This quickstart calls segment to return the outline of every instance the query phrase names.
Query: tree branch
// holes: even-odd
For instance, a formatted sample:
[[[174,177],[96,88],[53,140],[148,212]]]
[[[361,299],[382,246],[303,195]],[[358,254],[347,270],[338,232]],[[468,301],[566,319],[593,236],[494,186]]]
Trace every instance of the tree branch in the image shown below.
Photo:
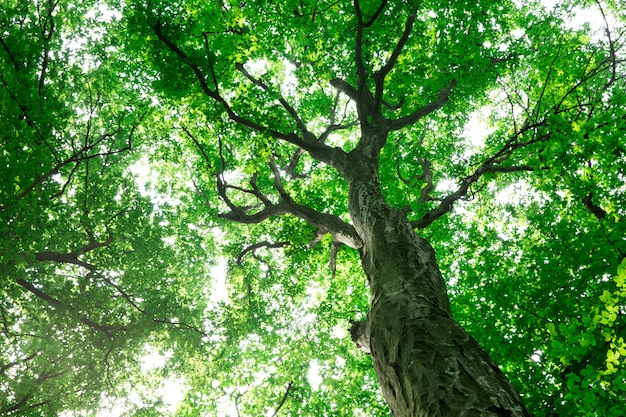
[[[84,316],[78,314],[75,308],[70,304],[66,304],[41,290],[36,287],[31,283],[21,278],[17,279],[17,283],[25,289],[36,296],[52,305],[65,310],[77,316],[77,319],[82,323],[88,327],[106,334],[110,337],[112,337],[112,332],[118,330],[124,330],[125,326],[120,326],[102,325],[95,322]]]
[[[289,394],[292,389],[293,385],[293,381],[290,381],[287,386],[286,390],[280,402],[272,415],[272,417],[276,417],[278,413],[288,398]]]
[[[430,192],[434,189],[432,178],[431,162],[425,158],[420,158],[423,170],[422,175],[418,179],[422,180],[427,184],[420,191],[420,195],[418,199],[418,203],[424,203],[428,200]]]
[[[384,86],[384,82],[385,78],[395,65],[402,51],[408,40],[414,25],[417,15],[417,5],[414,5],[407,19],[403,33],[396,45],[387,63],[374,74],[375,86],[374,108],[378,110],[380,108],[382,101]]]
[[[220,94],[213,64],[210,64],[210,69],[215,87],[214,90],[210,88],[201,69],[193,61],[189,56],[163,33],[163,27],[161,22],[157,21],[153,28],[158,39],[171,51],[187,66],[192,70],[199,82],[202,90],[206,95],[222,106],[231,121],[241,126],[263,134],[267,134],[275,139],[287,142],[303,148],[314,158],[330,165],[343,172],[345,168],[346,154],[341,149],[328,147],[320,141],[311,133],[303,133],[302,137],[294,133],[285,133],[272,129],[253,120],[243,117],[235,111],[224,97]],[[292,107],[286,102],[280,104],[287,105],[289,109]]]
[[[368,126],[368,116],[372,115],[373,96],[367,86],[367,73],[365,67],[365,62],[363,56],[363,31],[365,27],[359,0],[354,0],[355,13],[357,18],[357,31],[355,39],[355,61],[357,77],[357,85],[355,102],[357,107],[357,114],[362,126]]]
[[[279,94],[278,100],[281,104],[283,108],[287,111],[294,120],[298,128],[302,133],[303,135],[312,133],[308,131],[307,127],[294,108]],[[243,64],[237,62],[236,69],[240,71],[243,75],[255,85],[256,85],[265,91],[270,91],[270,87],[261,80],[251,75],[245,68]]]
[[[373,15],[363,26],[364,28],[368,28],[372,26],[379,17],[380,15],[384,10],[388,2],[388,0],[382,0],[381,3],[378,8]]]
[[[290,243],[286,241],[273,243],[268,241],[264,241],[262,242],[256,243],[245,248],[242,251],[236,259],[236,263],[241,266],[242,261],[246,254],[250,252],[254,252],[258,249],[265,247],[266,248],[281,248],[286,246]]]
[[[507,167],[495,166],[486,163],[480,166],[472,175],[465,178],[457,190],[443,199],[439,205],[420,218],[411,222],[412,227],[420,229],[424,229],[445,214],[452,210],[453,204],[467,194],[471,185],[477,182],[484,174],[489,172],[494,173],[504,173],[528,171],[535,170],[529,166],[511,166]]]
[[[280,195],[280,202],[272,203],[268,197],[259,195],[261,190],[239,190],[255,195],[263,205],[262,209],[254,213],[249,213],[250,207],[239,207],[231,201],[226,192],[227,187],[222,176],[218,174],[218,193],[227,205],[231,211],[218,215],[222,218],[244,224],[254,224],[259,223],[269,218],[286,214],[290,214],[303,220],[315,227],[322,228],[333,236],[335,241],[357,249],[362,246],[362,242],[353,226],[343,221],[337,216],[317,211],[309,206],[295,202],[282,186],[278,169],[274,162],[270,161],[270,166],[274,176],[274,187]]]
[[[601,220],[605,218],[607,214],[606,211],[592,201],[593,194],[594,193],[590,192],[581,200],[585,206],[589,211],[591,213],[599,220]]]
[[[88,143],[86,138],[85,143],[82,148],[76,151],[68,158],[61,162],[59,162],[51,169],[38,177],[27,187],[20,193],[15,196],[13,200],[18,201],[29,195],[35,188],[54,175],[60,172],[61,169],[70,164],[74,163],[78,165],[82,162],[99,157],[106,156],[115,155],[132,149],[132,138],[136,129],[145,115],[142,115],[139,122],[133,125],[128,135],[127,145],[118,149],[88,154],[90,152],[96,148],[106,140],[111,138],[120,133],[121,128],[109,133],[103,134],[92,143]],[[0,210],[8,208],[4,205],[0,205]],[[69,181],[69,178],[62,190],[62,192]],[[60,194],[56,193],[51,198],[58,196]],[[75,166],[72,173],[78,168]]]
[[[31,354],[23,358],[17,359],[11,362],[5,363],[7,364],[0,365],[0,375],[4,375],[7,370],[22,363],[25,363],[33,359],[38,356],[38,352]]]
[[[456,80],[452,80],[447,88],[442,88],[436,100],[419,108],[409,115],[395,120],[391,120],[390,125],[390,130],[392,131],[401,129],[407,126],[412,125],[422,118],[443,107],[446,103],[452,90],[456,84]]]

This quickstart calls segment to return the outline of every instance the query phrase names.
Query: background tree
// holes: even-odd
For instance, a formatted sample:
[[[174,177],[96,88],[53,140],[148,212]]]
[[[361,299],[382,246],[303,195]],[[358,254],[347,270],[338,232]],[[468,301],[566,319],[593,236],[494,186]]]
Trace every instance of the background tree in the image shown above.
[[[126,398],[130,414],[161,415],[168,412],[152,388],[160,383],[156,371],[146,374],[141,358],[147,348],[170,358],[160,375],[184,377],[186,393],[177,414],[288,415],[388,415],[375,382],[395,415],[527,415],[516,390],[459,324],[477,339],[522,394],[529,410],[537,415],[621,415],[624,401],[624,270],[618,270],[624,247],[624,15],[615,3],[564,2],[549,11],[538,3],[393,1],[376,2],[212,2],[132,1],[123,7],[101,3],[7,2],[2,34],[3,182],[1,208],[6,225],[1,238],[3,276],[1,381],[6,397],[0,405],[7,415],[56,415],[65,410],[83,414],[104,406],[108,398]],[[220,297],[208,270],[220,258],[228,261],[227,295]],[[569,16],[580,10],[602,17],[596,26],[571,26]],[[358,353],[345,334],[350,319],[353,340],[371,356]],[[468,132],[482,116],[484,132]],[[428,241],[435,248],[447,288]]]

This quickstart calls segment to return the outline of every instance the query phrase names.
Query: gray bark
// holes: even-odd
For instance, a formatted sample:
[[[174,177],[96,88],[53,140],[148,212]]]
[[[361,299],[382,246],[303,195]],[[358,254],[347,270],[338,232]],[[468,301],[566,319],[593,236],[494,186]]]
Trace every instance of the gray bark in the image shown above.
[[[445,285],[432,248],[427,241],[416,234],[402,211],[388,205],[383,197],[376,172],[369,168],[378,164],[366,164],[367,156],[352,154],[352,171],[347,176],[350,183],[349,211],[355,227],[363,242],[362,262],[371,290],[371,305],[366,323],[355,323],[352,330],[353,338],[361,350],[370,353],[384,397],[395,417],[529,416],[520,397],[505,376],[469,334],[453,320]]]

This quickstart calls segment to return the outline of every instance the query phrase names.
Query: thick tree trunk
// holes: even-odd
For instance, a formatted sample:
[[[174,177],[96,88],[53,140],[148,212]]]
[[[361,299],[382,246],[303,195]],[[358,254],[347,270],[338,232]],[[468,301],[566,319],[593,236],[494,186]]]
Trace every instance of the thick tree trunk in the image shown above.
[[[434,251],[427,241],[416,234],[401,211],[389,206],[383,198],[376,172],[355,165],[350,179],[350,213],[354,224],[364,243],[362,254],[363,267],[369,281],[371,292],[371,306],[366,322],[355,326],[353,333],[363,351],[369,351],[385,398],[395,417],[423,416],[436,417],[489,416],[529,416],[520,397],[497,366],[479,346],[472,337],[457,324],[452,317],[444,281],[435,259]]]

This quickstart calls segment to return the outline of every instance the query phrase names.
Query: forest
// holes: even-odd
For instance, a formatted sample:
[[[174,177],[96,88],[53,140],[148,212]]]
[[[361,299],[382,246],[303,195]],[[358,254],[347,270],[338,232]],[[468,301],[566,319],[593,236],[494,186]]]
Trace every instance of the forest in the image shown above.
[[[497,416],[622,417],[626,411],[626,10],[618,0],[45,0],[0,0],[0,308],[0,415],[27,417],[128,416],[366,416],[425,417]]]

